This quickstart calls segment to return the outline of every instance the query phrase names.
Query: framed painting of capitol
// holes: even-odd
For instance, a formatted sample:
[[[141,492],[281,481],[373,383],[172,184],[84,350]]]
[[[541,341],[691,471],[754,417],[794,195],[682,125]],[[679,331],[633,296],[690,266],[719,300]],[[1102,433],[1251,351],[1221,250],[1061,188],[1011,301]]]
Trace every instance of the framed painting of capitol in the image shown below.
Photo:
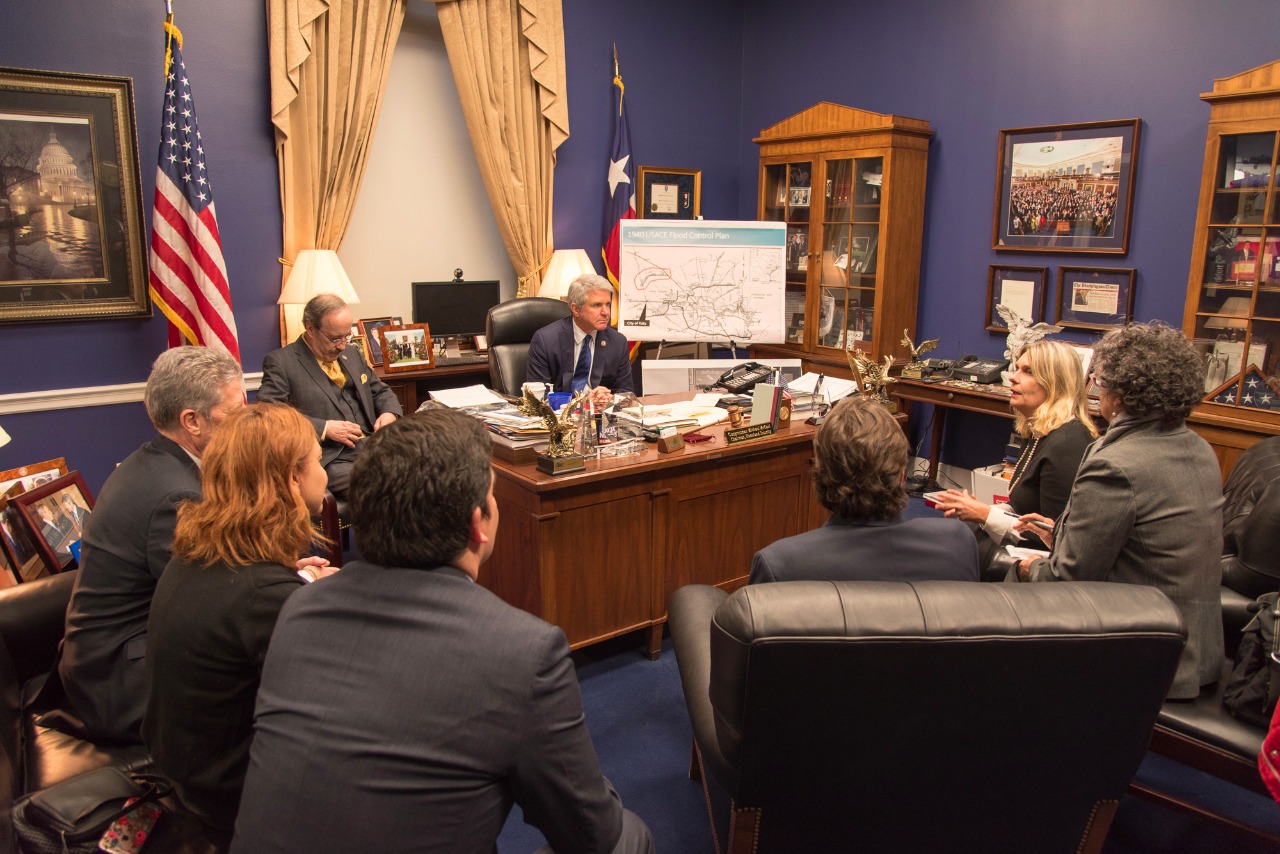
[[[1124,255],[1128,247],[1141,120],[1123,120],[1000,130],[996,176],[997,180],[992,245],[998,251],[1050,252],[1074,252]]]
[[[149,316],[145,240],[131,79],[0,68],[0,323],[11,323]]]

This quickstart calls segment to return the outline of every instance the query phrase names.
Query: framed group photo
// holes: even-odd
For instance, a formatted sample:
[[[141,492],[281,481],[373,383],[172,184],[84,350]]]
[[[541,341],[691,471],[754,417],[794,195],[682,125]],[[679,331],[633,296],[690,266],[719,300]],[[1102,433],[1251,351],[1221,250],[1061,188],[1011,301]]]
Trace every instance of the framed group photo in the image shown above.
[[[384,360],[384,372],[410,371],[434,367],[434,354],[428,324],[407,324],[405,325],[385,325],[377,327],[377,333]]]
[[[988,331],[1008,333],[1008,326],[997,310],[997,305],[1003,305],[1031,324],[1042,321],[1044,317],[1047,275],[1047,268],[1043,267],[1000,265],[989,265],[987,309],[985,327]]]
[[[132,85],[130,78],[0,68],[0,323],[148,316],[147,268]]]
[[[1134,302],[1135,270],[1131,268],[1101,268],[1064,266],[1059,268],[1056,306],[1054,324],[1067,328],[1104,331],[1124,325],[1132,320]]]
[[[701,170],[640,166],[638,175],[639,195],[637,202],[637,210],[639,218],[695,220],[700,216]]]
[[[1084,252],[1098,254],[1127,254],[1132,215],[1134,184],[1141,120],[1136,118],[1118,121],[1071,124],[1000,130],[992,246],[999,251]]]

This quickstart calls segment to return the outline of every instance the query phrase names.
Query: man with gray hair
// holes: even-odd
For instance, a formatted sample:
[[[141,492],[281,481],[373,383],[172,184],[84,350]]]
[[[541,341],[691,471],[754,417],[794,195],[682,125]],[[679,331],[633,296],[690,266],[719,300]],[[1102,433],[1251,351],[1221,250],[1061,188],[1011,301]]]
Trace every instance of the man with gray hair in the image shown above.
[[[65,637],[57,666],[65,696],[64,708],[45,717],[42,723],[82,734],[93,741],[140,743],[140,725],[147,698],[145,658],[149,609],[156,583],[168,563],[179,502],[200,497],[199,458],[223,419],[245,402],[241,367],[226,351],[188,345],[165,351],[154,363],[145,391],[145,407],[158,435],[135,451],[108,476],[92,513],[85,519],[80,565],[67,612]]]
[[[588,388],[597,407],[608,405],[613,394],[633,391],[632,373],[627,339],[610,326],[612,289],[608,280],[598,275],[586,274],[572,281],[567,295],[571,316],[543,327],[533,335],[528,355],[527,381],[552,383],[556,391],[572,392]]]
[[[353,315],[344,301],[336,295],[324,294],[312,298],[303,308],[304,333],[293,343],[268,354],[264,360],[262,381],[257,400],[291,404],[313,424],[322,449],[321,461],[328,475],[328,489],[336,495],[346,495],[351,469],[365,438],[404,414],[395,392],[381,381],[364,359],[359,349],[350,344]]]

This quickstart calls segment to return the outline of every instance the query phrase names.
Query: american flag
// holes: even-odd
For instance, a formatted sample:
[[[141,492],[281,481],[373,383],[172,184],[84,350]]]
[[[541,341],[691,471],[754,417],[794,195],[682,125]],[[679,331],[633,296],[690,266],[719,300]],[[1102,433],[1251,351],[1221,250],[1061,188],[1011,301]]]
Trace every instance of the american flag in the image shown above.
[[[179,337],[193,344],[223,347],[239,362],[238,339],[215,211],[190,84],[181,51],[181,32],[168,20],[165,25],[172,59],[166,63],[166,81],[155,195],[150,256],[150,289],[153,299],[170,321],[170,346],[180,343]]]
[[[616,90],[616,114],[612,153],[607,179],[608,187],[608,200],[605,213],[603,255],[607,276],[617,292],[619,286],[618,276],[619,264],[619,243],[620,221],[635,217],[635,168],[631,156],[631,146],[627,121],[623,103],[624,87],[618,68],[615,48],[615,73],[613,84]],[[617,319],[618,299],[613,304],[615,326]],[[633,343],[631,350],[634,357],[636,347]]]

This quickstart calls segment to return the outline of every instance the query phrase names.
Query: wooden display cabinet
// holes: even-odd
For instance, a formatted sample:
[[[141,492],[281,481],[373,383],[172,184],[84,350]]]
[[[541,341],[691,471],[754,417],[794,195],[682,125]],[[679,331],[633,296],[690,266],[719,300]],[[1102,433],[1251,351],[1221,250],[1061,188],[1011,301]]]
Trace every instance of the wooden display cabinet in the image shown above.
[[[753,345],[753,354],[804,359],[805,368],[848,375],[845,349],[860,348],[878,362],[889,353],[899,360],[910,353],[900,343],[905,328],[914,338],[919,283],[928,147],[933,132],[927,121],[871,112],[823,102],[761,131],[758,218],[787,223],[786,286],[786,343]]]
[[[1184,319],[1183,330],[1201,352],[1206,362],[1206,396],[1188,422],[1214,446],[1225,475],[1243,450],[1265,436],[1280,435],[1280,284],[1280,85],[1280,60],[1231,77],[1215,80],[1213,91],[1200,95],[1211,107]]]

